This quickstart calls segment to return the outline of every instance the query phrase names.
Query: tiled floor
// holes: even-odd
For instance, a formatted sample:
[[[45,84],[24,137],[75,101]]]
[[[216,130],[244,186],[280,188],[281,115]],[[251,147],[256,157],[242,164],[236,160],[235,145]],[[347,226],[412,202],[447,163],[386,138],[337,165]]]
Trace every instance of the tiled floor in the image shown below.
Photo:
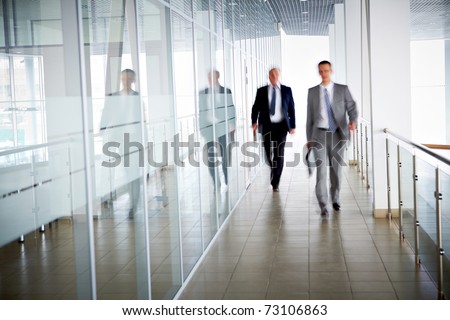
[[[304,165],[288,166],[293,153],[289,152],[279,191],[273,194],[269,185],[267,168],[263,168],[256,177],[199,266],[181,295],[181,299],[437,299],[436,289],[427,272],[415,266],[413,254],[407,243],[399,241],[397,226],[387,220],[372,218],[371,194],[353,168],[345,168],[341,194],[342,211],[321,218],[314,194],[314,179],[309,179]],[[35,232],[27,235],[25,243],[21,245],[14,242],[0,249],[0,299],[78,299],[80,284],[79,262],[87,256],[74,248],[74,243],[87,230],[73,225],[85,223],[77,220],[61,220],[43,233]],[[183,248],[179,248],[179,236],[175,181],[169,175],[158,180],[167,190],[168,203],[164,205],[160,198],[149,202],[149,225],[153,299],[171,299],[181,286],[180,249],[183,253],[185,277],[201,255],[201,244],[198,226],[201,219],[195,207],[195,195],[184,192],[182,222]],[[127,198],[118,198],[113,214],[94,220],[95,247],[98,299],[136,299],[138,288],[142,283],[136,271],[138,243],[135,228],[140,225],[137,220],[127,220]],[[149,195],[158,194],[162,186],[149,184]],[[204,234],[206,244],[211,237]],[[204,179],[210,179],[207,171]]]
[[[437,291],[427,272],[415,265],[413,252],[407,243],[399,241],[397,226],[386,219],[373,219],[370,194],[353,168],[345,168],[341,196],[342,211],[332,212],[327,217],[321,217],[314,193],[314,179],[309,179],[305,167],[298,167],[284,169],[279,193],[273,193],[268,182],[268,170],[263,170],[253,183],[189,282],[180,296],[181,299],[409,299],[437,299]]]

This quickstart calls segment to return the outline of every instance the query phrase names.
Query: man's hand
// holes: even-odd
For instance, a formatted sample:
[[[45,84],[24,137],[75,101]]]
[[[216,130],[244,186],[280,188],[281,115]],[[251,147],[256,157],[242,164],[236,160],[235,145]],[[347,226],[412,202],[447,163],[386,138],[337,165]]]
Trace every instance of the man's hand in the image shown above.
[[[295,128],[291,128],[293,129],[290,129],[289,133],[292,135],[296,134],[295,133]]]
[[[256,131],[258,127],[257,123],[253,123],[255,124],[252,124],[253,131],[256,132]]]
[[[353,121],[351,121],[348,126],[348,128],[351,132],[352,131],[356,130],[356,123]]]
[[[308,152],[311,148],[311,144],[309,141],[306,145],[307,147]]]

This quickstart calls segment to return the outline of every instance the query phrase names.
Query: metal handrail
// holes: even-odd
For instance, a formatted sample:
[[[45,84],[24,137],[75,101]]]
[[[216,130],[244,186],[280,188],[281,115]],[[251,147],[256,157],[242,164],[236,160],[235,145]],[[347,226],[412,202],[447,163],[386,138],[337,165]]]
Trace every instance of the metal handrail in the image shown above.
[[[386,128],[385,127],[384,132],[408,144],[413,147],[418,149],[444,163],[450,166],[450,159],[447,158],[434,152],[430,149],[420,144],[418,144],[398,134],[391,132]]]

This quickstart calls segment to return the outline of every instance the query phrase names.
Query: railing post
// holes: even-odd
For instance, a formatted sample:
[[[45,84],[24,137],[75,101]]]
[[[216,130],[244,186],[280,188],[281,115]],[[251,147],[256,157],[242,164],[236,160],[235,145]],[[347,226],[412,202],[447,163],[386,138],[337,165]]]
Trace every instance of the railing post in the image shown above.
[[[397,149],[398,169],[398,195],[399,215],[399,232],[400,240],[403,239],[404,235],[403,230],[403,224],[402,205],[403,205],[402,198],[401,177],[401,166],[402,168],[400,149],[400,145],[398,142]]]
[[[361,154],[361,165],[360,169],[361,175],[361,179],[363,180],[365,179],[364,172],[364,166],[363,168],[364,160],[363,143],[363,125],[364,124],[360,123],[360,136]]]
[[[356,165],[357,159],[358,159],[356,153],[356,144],[357,146],[356,135],[355,130],[354,130],[350,133],[352,133],[353,139],[353,157],[354,165]]]
[[[443,284],[443,260],[444,250],[442,244],[442,236],[441,213],[441,206],[442,194],[440,188],[440,172],[439,168],[436,168],[436,189],[435,193],[436,203],[436,230],[437,238],[438,260],[438,299],[444,299]]]
[[[390,173],[390,169],[389,160],[390,156],[389,151],[389,140],[387,135],[386,133],[386,160],[387,184],[387,192],[388,212],[388,217],[390,221],[392,219],[391,202],[391,192]],[[387,133],[386,130],[384,131]]]
[[[366,185],[368,189],[370,188],[369,175],[369,165],[368,148],[368,140],[369,142],[368,135],[368,127],[366,123],[365,128],[365,145],[366,163]]]
[[[419,246],[420,245],[419,240],[419,228],[420,226],[418,214],[417,192],[417,183],[418,179],[417,170],[417,161],[415,153],[413,156],[413,197],[414,209],[415,231],[415,260],[417,265],[421,264],[420,263]]]
[[[357,125],[356,128],[356,138],[355,136],[356,149],[357,159],[356,157],[357,170],[358,174],[360,171],[360,166],[359,157],[360,149],[358,136],[359,130]]]

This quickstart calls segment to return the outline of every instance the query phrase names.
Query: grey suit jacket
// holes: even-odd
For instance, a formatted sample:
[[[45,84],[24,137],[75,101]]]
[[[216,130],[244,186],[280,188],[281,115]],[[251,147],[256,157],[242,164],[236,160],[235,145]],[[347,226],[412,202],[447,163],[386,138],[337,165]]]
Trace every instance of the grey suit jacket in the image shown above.
[[[348,140],[350,139],[348,127],[348,120],[355,122],[357,122],[358,114],[356,104],[351,95],[347,86],[335,83],[334,82],[332,109],[338,126],[342,135],[342,140]],[[307,120],[306,127],[307,141],[314,140],[314,130],[317,126],[317,120],[319,119],[320,101],[320,85],[318,85],[309,89],[307,103]]]

